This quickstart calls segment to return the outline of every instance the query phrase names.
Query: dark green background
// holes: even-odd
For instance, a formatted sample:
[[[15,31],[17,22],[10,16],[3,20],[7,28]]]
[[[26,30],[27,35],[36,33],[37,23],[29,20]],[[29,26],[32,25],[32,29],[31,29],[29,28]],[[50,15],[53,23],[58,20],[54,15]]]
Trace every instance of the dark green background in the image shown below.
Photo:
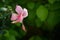
[[[59,40],[60,33],[59,29],[60,31],[60,0],[0,0],[0,40]],[[15,9],[16,5],[20,5],[22,8],[26,8],[28,11],[28,17],[23,20],[23,22],[26,28],[27,32],[24,32],[21,27],[21,24],[20,23],[14,24],[12,24],[10,18],[11,18],[11,14],[12,10],[14,12],[16,12]],[[4,8],[8,9],[6,10],[2,9]]]

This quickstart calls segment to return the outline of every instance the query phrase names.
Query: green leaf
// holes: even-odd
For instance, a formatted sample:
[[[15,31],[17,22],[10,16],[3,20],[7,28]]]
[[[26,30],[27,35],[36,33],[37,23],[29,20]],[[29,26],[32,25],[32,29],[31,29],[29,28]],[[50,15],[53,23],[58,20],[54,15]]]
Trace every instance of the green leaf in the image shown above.
[[[35,20],[36,26],[37,27],[39,28],[41,26],[41,22],[40,19],[36,18]]]
[[[16,40],[15,37],[16,36],[10,35],[9,40]]]
[[[12,7],[10,6],[8,6],[8,8],[11,12],[12,11]]]
[[[36,13],[40,20],[41,18],[41,21],[45,21],[48,15],[48,9],[46,8],[42,5],[40,6],[39,7],[36,11]]]
[[[21,37],[25,36],[26,32],[22,30],[20,30],[19,33],[20,36],[18,37],[23,38]]]
[[[28,21],[31,21],[27,23],[29,24],[29,25],[34,27],[35,26],[35,22],[34,24],[36,17],[35,19],[36,13],[33,11],[29,10],[29,12]]]
[[[27,7],[30,9],[33,9],[35,5],[35,3],[31,2],[29,3],[27,3]]]
[[[28,40],[43,40],[38,36],[33,36]]]
[[[49,16],[47,20],[49,26],[48,29],[52,30],[54,28],[54,24],[55,26],[58,22],[58,19],[56,14],[54,13],[56,12],[50,12]]]
[[[56,0],[48,0],[49,3],[53,4]]]
[[[0,40],[2,39],[2,34],[0,34]]]
[[[9,31],[7,30],[3,30],[7,33],[4,34],[5,37],[9,37]]]
[[[34,11],[29,11],[29,14],[28,19],[32,21],[33,19],[34,21],[35,15]]]
[[[6,40],[17,40],[15,39],[15,35],[14,34],[16,33],[13,30],[10,30],[8,31],[8,30],[5,30],[7,32],[4,34],[4,36]],[[13,34],[13,32],[15,33]],[[11,31],[11,32],[10,32]],[[13,31],[13,32],[12,31]]]
[[[10,29],[9,32],[10,35],[18,36],[18,33],[14,30]]]
[[[34,37],[32,37],[28,40],[34,40]]]
[[[18,0],[17,3],[21,5],[25,4],[27,1],[28,0],[23,1],[25,0]]]
[[[23,23],[16,23],[16,26],[20,27],[22,24]]]

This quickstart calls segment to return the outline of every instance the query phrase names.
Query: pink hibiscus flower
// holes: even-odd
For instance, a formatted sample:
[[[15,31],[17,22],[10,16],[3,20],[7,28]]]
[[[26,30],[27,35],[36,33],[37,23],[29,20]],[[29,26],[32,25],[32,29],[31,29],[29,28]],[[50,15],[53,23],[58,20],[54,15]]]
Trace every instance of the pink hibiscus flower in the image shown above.
[[[22,9],[22,7],[18,5],[16,5],[16,9],[14,10],[18,13],[16,14],[17,13],[12,13],[11,20],[12,21],[14,21],[11,23],[15,23],[19,22],[23,24],[23,19],[27,17],[28,16],[28,12],[26,8]],[[26,31],[24,25],[22,25],[22,29],[25,31]]]
[[[24,18],[26,18],[28,16],[28,12],[26,8],[22,9],[22,7],[18,5],[16,5],[16,9],[15,9],[17,13],[16,15],[16,13],[12,13],[11,19],[13,22],[11,23],[15,23],[18,22],[22,23]]]

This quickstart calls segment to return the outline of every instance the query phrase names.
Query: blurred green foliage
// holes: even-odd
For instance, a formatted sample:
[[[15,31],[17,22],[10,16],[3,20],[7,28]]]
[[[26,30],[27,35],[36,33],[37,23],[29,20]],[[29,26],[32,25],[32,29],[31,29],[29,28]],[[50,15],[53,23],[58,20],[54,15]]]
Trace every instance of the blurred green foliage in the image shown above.
[[[53,29],[54,30],[55,25],[59,22],[60,22],[60,0],[0,0],[0,40],[19,40],[24,39],[25,40],[24,37],[25,36],[30,32],[30,30],[34,31],[34,29],[37,31],[35,28],[36,28],[49,31],[50,33]],[[27,32],[24,32],[21,27],[22,24],[21,23],[13,24],[12,24],[10,19],[11,17],[11,12],[15,12],[15,9],[16,5],[19,5],[23,7],[23,8],[27,8],[28,10],[28,14],[29,14],[27,18],[25,19],[24,20],[24,24],[26,28]],[[48,38],[40,36],[32,35],[33,36],[28,39],[29,40],[47,40]],[[39,30],[39,32],[40,32],[40,31]],[[33,33],[32,32],[32,34],[33,34]],[[38,33],[38,35],[39,35],[39,34]]]
[[[38,36],[34,36],[29,39],[30,40],[43,40]]]
[[[45,21],[48,15],[48,8],[47,10],[44,6],[40,5],[42,6],[38,6],[40,7],[38,8],[36,13],[38,17],[39,17],[41,21]]]

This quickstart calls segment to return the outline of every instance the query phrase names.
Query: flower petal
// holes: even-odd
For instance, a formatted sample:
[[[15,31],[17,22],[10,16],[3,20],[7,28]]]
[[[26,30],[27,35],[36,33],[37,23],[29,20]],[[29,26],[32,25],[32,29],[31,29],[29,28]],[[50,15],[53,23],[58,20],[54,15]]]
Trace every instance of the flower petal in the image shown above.
[[[12,24],[17,23],[17,21],[13,21],[10,23],[14,23]]]
[[[12,21],[16,20],[18,15],[16,13],[12,13],[11,19]]]
[[[15,21],[22,23],[23,19],[22,12],[19,16],[18,14],[18,19]]]
[[[18,5],[16,5],[16,9],[15,9],[18,14],[20,14],[22,11],[22,7]]]
[[[23,16],[24,18],[28,16],[28,12],[26,8],[24,8],[23,11]]]
[[[26,33],[26,29],[24,25],[22,23],[22,31],[23,29]]]

